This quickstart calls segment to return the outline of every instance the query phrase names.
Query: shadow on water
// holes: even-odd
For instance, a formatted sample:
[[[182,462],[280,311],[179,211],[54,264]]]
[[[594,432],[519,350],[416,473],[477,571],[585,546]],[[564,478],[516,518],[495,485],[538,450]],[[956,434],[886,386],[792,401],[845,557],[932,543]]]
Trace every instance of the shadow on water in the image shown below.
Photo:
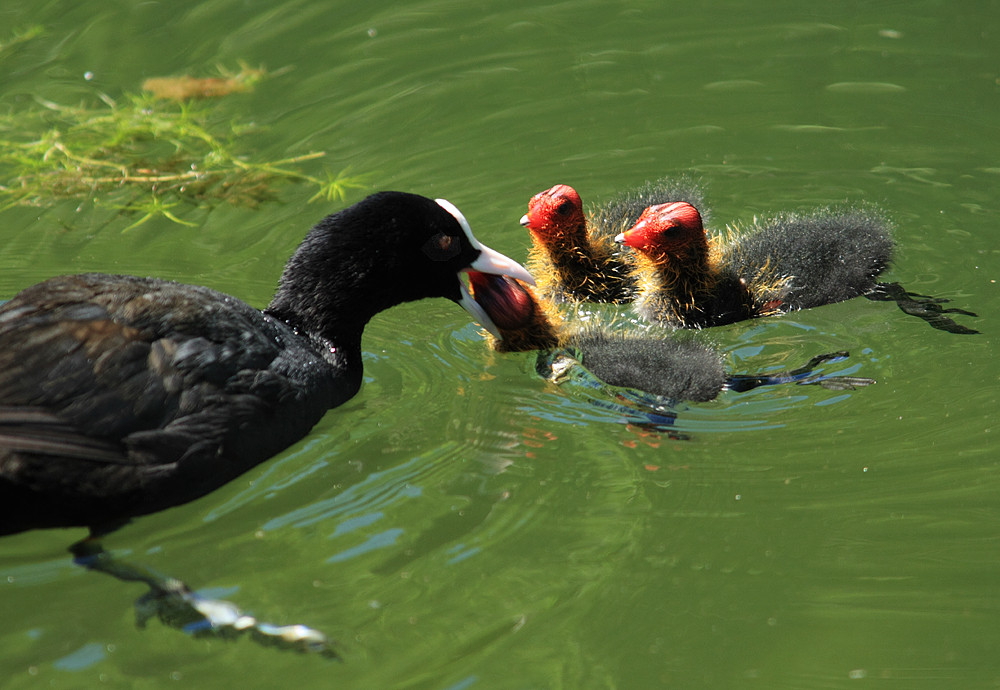
[[[893,301],[904,313],[924,320],[933,328],[955,334],[976,334],[980,332],[967,327],[956,322],[944,314],[959,314],[976,318],[979,314],[960,308],[946,308],[941,306],[951,300],[943,298],[919,294],[905,290],[900,284],[895,283],[878,283],[872,291],[864,295],[867,299],[875,301]]]

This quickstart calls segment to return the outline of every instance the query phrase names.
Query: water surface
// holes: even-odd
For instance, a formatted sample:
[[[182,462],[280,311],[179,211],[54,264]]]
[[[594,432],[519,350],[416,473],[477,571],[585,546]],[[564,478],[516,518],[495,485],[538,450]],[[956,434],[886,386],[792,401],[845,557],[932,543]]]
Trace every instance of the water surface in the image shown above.
[[[248,640],[193,639],[154,620],[137,629],[132,604],[144,589],[76,568],[65,550],[84,530],[46,531],[4,538],[0,558],[0,673],[6,687],[274,686],[401,688],[684,688],[995,687],[1000,680],[997,395],[996,339],[1000,157],[1000,41],[997,3],[833,4],[712,2],[686,7],[652,3],[364,3],[185,1],[166,3],[1,3],[2,27],[43,25],[45,34],[0,57],[4,110],[29,107],[36,98],[68,102],[137,90],[145,78],[248,64],[285,71],[220,105],[220,116],[254,121],[256,151],[273,159],[323,149],[329,168],[369,175],[369,187],[337,203],[306,203],[313,191],[291,184],[258,210],[221,205],[187,211],[188,228],[159,218],[122,234],[134,219],[79,201],[0,213],[0,297],[55,273],[96,270],[155,275],[209,285],[263,306],[285,260],[314,221],[377,188],[405,189],[456,202],[484,242],[518,258],[526,254],[527,236],[517,222],[531,195],[556,183],[572,184],[589,204],[661,175],[693,174],[703,182],[714,228],[774,211],[865,200],[883,206],[896,222],[897,258],[887,278],[979,313],[974,337],[938,332],[887,303],[861,300],[702,332],[735,374],[783,370],[835,349],[852,353],[829,370],[877,379],[874,386],[840,393],[815,386],[772,387],[674,407],[671,422],[645,428],[607,396],[581,385],[553,386],[534,375],[534,355],[490,355],[462,310],[444,301],[404,305],[376,318],[366,332],[364,389],[291,449],[199,501],[139,520],[105,540],[107,548],[278,623],[305,623],[337,639],[343,663],[261,647]]]

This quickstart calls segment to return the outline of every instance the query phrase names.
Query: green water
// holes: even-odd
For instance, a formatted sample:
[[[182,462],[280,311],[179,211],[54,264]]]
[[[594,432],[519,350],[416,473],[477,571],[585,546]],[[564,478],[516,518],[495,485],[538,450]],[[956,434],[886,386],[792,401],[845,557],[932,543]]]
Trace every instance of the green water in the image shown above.
[[[108,548],[276,623],[304,623],[335,637],[343,662],[261,647],[248,640],[194,639],[155,620],[138,629],[132,603],[145,589],[74,567],[65,549],[82,529],[13,535],[0,542],[0,685],[5,687],[598,688],[984,688],[1000,686],[1000,535],[996,339],[1000,157],[1000,7],[999,3],[600,3],[363,3],[288,1],[0,2],[0,27],[43,25],[45,34],[0,57],[1,108],[16,111],[38,98],[68,102],[136,90],[144,78],[247,64],[289,69],[221,105],[224,115],[258,123],[257,152],[273,158],[324,150],[332,169],[370,175],[368,191],[393,188],[449,198],[463,210],[480,239],[509,255],[524,258],[528,238],[517,222],[531,195],[556,183],[572,184],[592,204],[654,177],[692,173],[703,181],[714,227],[756,214],[847,201],[876,201],[893,215],[899,249],[888,278],[981,315],[955,318],[983,333],[963,337],[932,329],[887,303],[862,300],[706,331],[698,337],[724,351],[729,370],[742,373],[793,367],[820,353],[846,349],[852,356],[830,369],[878,380],[868,388],[839,393],[814,386],[771,387],[676,408],[676,423],[653,430],[630,424],[608,396],[577,385],[557,387],[535,376],[532,355],[490,355],[462,310],[443,300],[403,306],[377,317],[366,332],[364,390],[288,451],[198,502],[141,519],[105,540]],[[95,269],[162,276],[208,285],[265,305],[285,260],[310,225],[342,204],[306,203],[313,191],[292,184],[256,211],[223,205],[187,212],[192,228],[157,219],[122,234],[133,219],[77,201],[0,213],[0,297],[52,274]]]

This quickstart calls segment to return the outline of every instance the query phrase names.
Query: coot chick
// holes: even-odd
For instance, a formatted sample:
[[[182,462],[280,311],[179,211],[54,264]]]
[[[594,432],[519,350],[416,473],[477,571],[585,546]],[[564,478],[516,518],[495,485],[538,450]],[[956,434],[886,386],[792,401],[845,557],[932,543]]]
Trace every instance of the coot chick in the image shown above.
[[[881,213],[870,209],[822,210],[806,215],[786,214],[758,224],[745,234],[733,233],[729,239],[711,238],[705,232],[701,216],[694,206],[683,202],[650,206],[632,228],[616,237],[618,242],[637,250],[635,277],[639,285],[635,306],[640,314],[649,320],[675,328],[699,328],[842,301],[873,290],[878,275],[888,266],[893,248],[888,222]]]
[[[575,328],[565,323],[552,303],[536,296],[530,287],[508,276],[491,275],[469,271],[470,284],[477,301],[490,316],[500,333],[488,336],[490,348],[499,352],[566,350],[592,374],[606,384],[636,390],[670,399],[703,402],[714,399],[724,390],[743,392],[759,386],[790,382],[816,383],[836,390],[872,384],[872,379],[856,377],[821,377],[813,375],[812,369],[822,362],[847,357],[846,351],[815,357],[804,367],[778,374],[726,376],[720,355],[710,348],[693,341],[633,333],[592,325]]]
[[[303,437],[327,410],[343,403],[358,391],[362,378],[361,336],[365,324],[377,313],[401,302],[441,296],[463,305],[486,329],[497,329],[465,289],[459,274],[469,269],[533,280],[519,264],[477,242],[464,216],[450,202],[399,192],[381,192],[322,220],[308,234],[285,266],[274,299],[260,311],[228,295],[203,287],[122,275],[90,274],[56,277],[23,290],[0,308],[0,535],[37,527],[90,526],[94,534],[109,531],[131,518],[201,497]]]
[[[615,236],[634,224],[644,209],[651,205],[681,200],[700,205],[703,197],[697,186],[686,178],[671,180],[665,178],[622,193],[595,210],[588,223],[579,194],[570,186],[561,184],[535,195],[530,201],[528,211],[519,222],[529,230],[533,242],[527,265],[538,281],[538,291],[542,297],[557,301],[581,301],[605,303],[623,303],[633,300],[635,286],[632,274],[632,259],[612,242]]]

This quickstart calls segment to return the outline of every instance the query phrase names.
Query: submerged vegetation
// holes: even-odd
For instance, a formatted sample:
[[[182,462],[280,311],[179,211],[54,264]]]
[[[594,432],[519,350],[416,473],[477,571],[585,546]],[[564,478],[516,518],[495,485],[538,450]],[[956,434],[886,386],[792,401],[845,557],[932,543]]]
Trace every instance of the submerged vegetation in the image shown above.
[[[307,183],[317,189],[310,201],[343,199],[348,189],[365,187],[363,178],[321,169],[313,175],[303,165],[326,156],[319,150],[277,160],[256,159],[245,143],[255,126],[221,116],[218,98],[251,90],[268,73],[243,65],[238,73],[221,72],[219,77],[197,78],[187,76],[150,79],[143,84],[143,93],[126,93],[117,99],[95,91],[93,102],[69,105],[36,98],[32,108],[0,113],[0,211],[16,206],[48,206],[70,198],[140,216],[126,230],[159,216],[180,224],[193,225],[183,217],[185,207],[210,207],[222,202],[250,208],[277,198],[276,187],[285,182]]]
[[[7,39],[0,39],[0,57],[21,45],[30,41],[39,36],[44,32],[43,27],[37,25],[34,25],[16,30],[11,38]]]

